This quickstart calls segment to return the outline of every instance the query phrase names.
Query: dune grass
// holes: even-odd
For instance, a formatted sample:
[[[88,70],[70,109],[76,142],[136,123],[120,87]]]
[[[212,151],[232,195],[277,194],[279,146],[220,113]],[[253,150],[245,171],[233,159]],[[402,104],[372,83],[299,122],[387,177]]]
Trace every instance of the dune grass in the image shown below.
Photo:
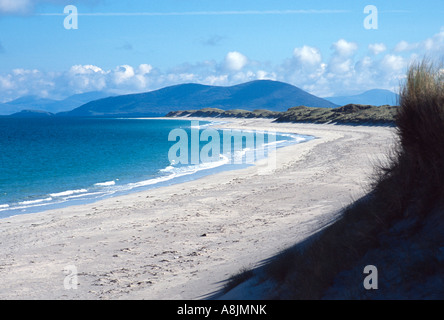
[[[244,118],[264,118],[275,119],[276,122],[323,123],[352,124],[350,125],[392,125],[395,121],[395,117],[398,107],[394,106],[376,106],[366,105],[351,104],[336,108],[326,108],[299,106],[290,108],[284,112],[269,111],[264,109],[250,111],[238,109],[228,110],[223,110],[215,108],[206,108],[199,110],[176,111],[168,113],[166,117],[181,117],[185,116],[200,117]]]
[[[301,106],[288,109],[288,111],[281,113],[275,122],[291,122],[326,123],[348,124],[355,125],[380,125],[393,124],[398,107],[394,106],[377,106],[353,104],[349,104],[341,107],[329,109],[330,108],[316,108]]]

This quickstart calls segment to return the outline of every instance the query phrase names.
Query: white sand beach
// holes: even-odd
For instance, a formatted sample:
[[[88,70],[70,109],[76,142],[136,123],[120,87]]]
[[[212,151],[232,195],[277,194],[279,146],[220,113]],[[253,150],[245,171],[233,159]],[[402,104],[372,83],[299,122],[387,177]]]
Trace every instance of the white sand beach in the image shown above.
[[[218,173],[192,181],[103,200],[96,203],[0,219],[0,299],[198,299],[220,288],[220,283],[243,268],[252,266],[294,244],[333,221],[341,208],[365,194],[374,163],[384,158],[394,140],[394,128],[385,127],[276,123],[263,119],[229,119],[225,127],[270,130],[311,135],[318,138],[308,142],[278,149],[276,154],[277,168],[267,174],[259,174],[257,166]],[[74,265],[78,273],[78,289],[66,289],[64,285],[66,274],[63,269]]]

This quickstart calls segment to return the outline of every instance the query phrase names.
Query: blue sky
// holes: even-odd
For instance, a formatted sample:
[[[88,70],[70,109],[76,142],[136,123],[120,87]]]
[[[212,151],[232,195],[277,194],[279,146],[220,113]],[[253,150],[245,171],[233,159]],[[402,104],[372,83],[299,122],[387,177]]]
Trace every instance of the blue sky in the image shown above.
[[[319,96],[327,96],[358,93],[373,88],[384,88],[396,91],[409,63],[426,55],[435,59],[444,58],[444,0],[415,1],[407,0],[336,0],[267,0],[166,0],[158,1],[122,0],[118,1],[106,0],[0,0],[0,103],[22,96],[31,95],[59,99],[77,93],[92,91],[105,91],[113,93],[144,92],[175,84],[189,82],[217,85],[230,85],[257,79],[272,79],[290,83]],[[78,10],[78,29],[66,30],[64,8],[67,4],[75,5]],[[368,4],[377,7],[377,29],[364,28],[364,9]]]

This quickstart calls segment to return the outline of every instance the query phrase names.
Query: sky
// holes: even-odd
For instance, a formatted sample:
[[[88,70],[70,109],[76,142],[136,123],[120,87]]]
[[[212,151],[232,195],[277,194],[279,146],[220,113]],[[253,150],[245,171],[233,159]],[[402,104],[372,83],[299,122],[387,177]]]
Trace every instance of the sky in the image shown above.
[[[52,99],[61,99],[74,94],[97,91],[121,94],[149,91],[172,85],[191,82],[212,85],[227,86],[260,79],[284,81],[321,97],[349,95],[376,88],[397,91],[410,64],[425,57],[442,62],[444,52],[444,0],[438,0],[341,0],[161,0],[0,0],[0,102],[6,102],[24,96],[32,95]],[[74,6],[75,11],[64,11],[67,5]]]

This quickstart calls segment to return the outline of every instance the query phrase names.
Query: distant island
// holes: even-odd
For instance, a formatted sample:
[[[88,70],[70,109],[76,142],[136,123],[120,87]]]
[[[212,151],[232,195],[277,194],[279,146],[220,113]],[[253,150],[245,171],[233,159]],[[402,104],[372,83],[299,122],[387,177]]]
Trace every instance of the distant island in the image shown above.
[[[54,114],[50,112],[38,110],[23,110],[21,111],[5,117],[18,118],[45,118],[54,116]]]

